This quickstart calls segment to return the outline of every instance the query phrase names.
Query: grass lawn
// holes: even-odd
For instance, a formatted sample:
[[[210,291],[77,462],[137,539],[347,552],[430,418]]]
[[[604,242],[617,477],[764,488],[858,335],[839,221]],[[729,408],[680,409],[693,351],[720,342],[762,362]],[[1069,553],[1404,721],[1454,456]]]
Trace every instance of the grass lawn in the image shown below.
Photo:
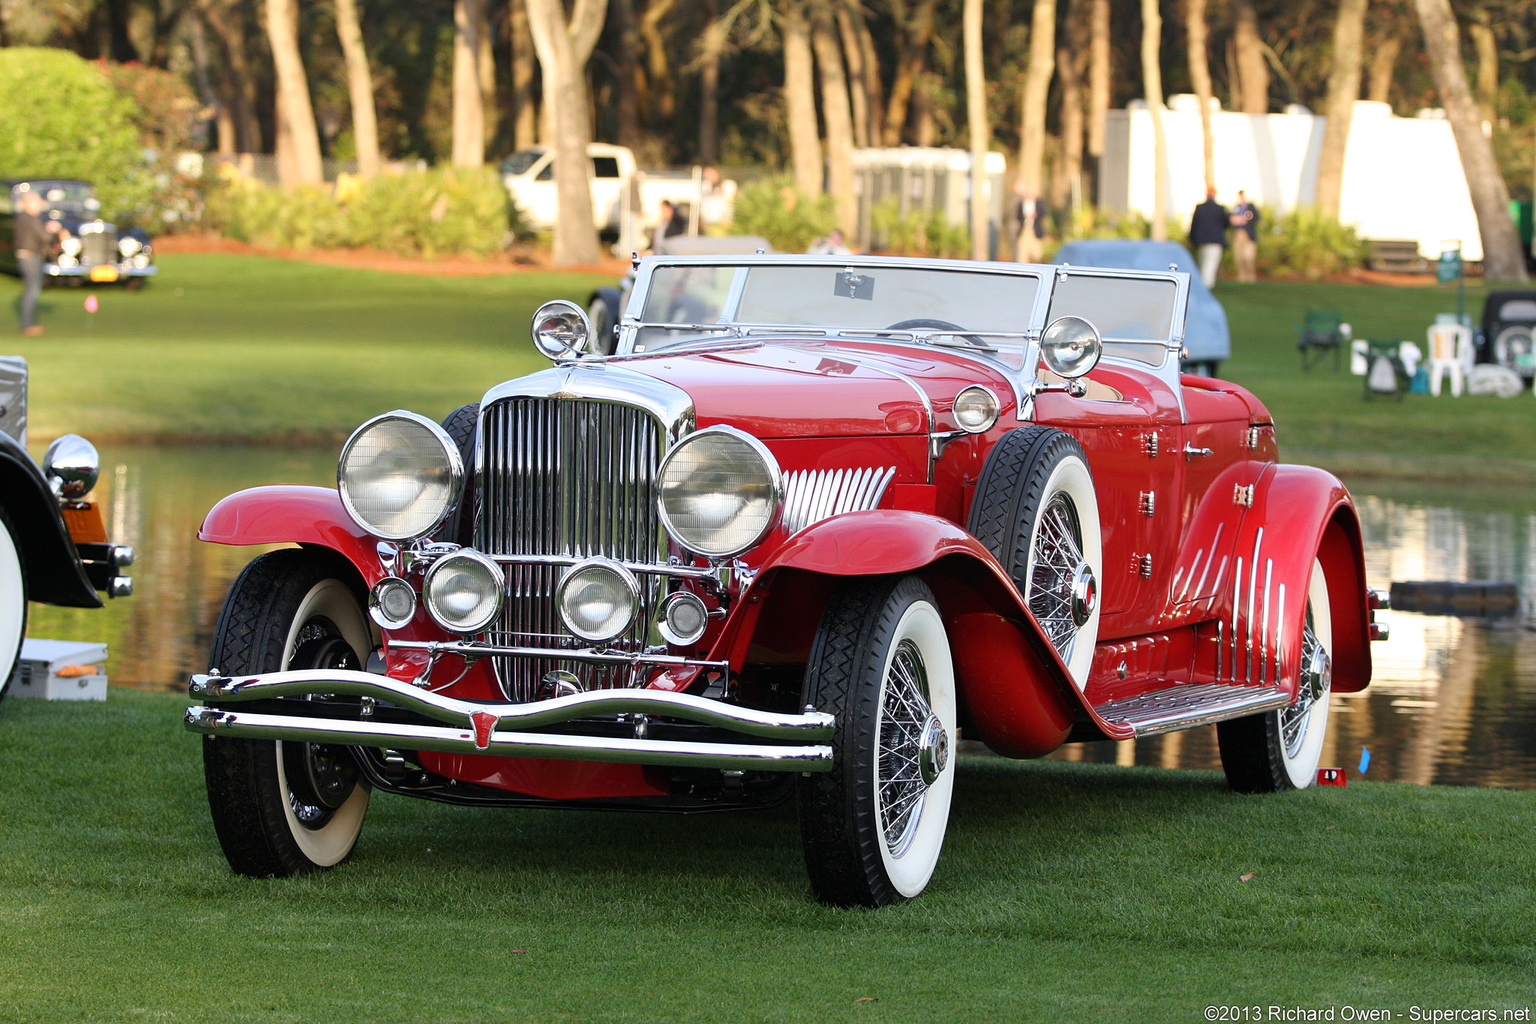
[[[748,815],[684,817],[462,808],[377,796],[353,861],[332,872],[288,881],[251,881],[230,874],[216,845],[204,802],[198,739],[180,729],[177,696],[114,689],[106,704],[73,705],[11,699],[0,705],[0,1018],[8,1022],[164,1022],[995,1021],[1204,1021],[1205,1006],[1372,1007],[1408,1017],[1411,1006],[1525,1008],[1536,1002],[1536,793],[1362,783],[1270,797],[1232,795],[1215,773],[965,758],[949,838],[935,883],[917,902],[876,912],[825,909],[809,899],[792,807]]]
[[[98,440],[335,442],[372,414],[403,406],[439,418],[495,383],[547,365],[527,338],[530,313],[543,300],[562,296],[582,300],[605,277],[535,272],[488,277],[411,276],[245,255],[172,253],[161,258],[161,276],[142,293],[99,288],[100,311],[92,316],[83,309],[85,289],[55,288],[44,292],[45,338],[12,340],[4,347],[32,361],[32,433],[41,440],[70,429]],[[1361,378],[1326,368],[1300,371],[1296,334],[1308,308],[1338,308],[1360,337],[1396,337],[1420,342],[1435,313],[1456,308],[1454,288],[1282,283],[1222,284],[1217,289],[1232,326],[1234,354],[1222,373],[1255,391],[1276,414],[1284,458],[1324,465],[1344,474],[1525,481],[1536,475],[1536,405],[1529,392],[1515,399],[1409,396],[1402,402],[1364,399]],[[0,278],[0,303],[14,303],[20,285]],[[1469,288],[1467,309],[1481,310],[1482,289]]]
[[[403,406],[439,419],[496,383],[550,365],[531,346],[528,327],[535,307],[551,298],[572,298],[583,303],[594,285],[615,283],[608,277],[534,272],[482,277],[411,275],[345,268],[250,255],[171,255],[159,258],[160,276],[142,291],[57,287],[44,290],[40,320],[48,331],[42,338],[10,338],[3,348],[28,358],[31,370],[31,432],[41,439],[72,431],[97,440],[157,440],[187,442],[336,441],[372,415]],[[21,290],[14,278],[0,278],[0,304],[12,305]],[[86,294],[97,294],[100,310],[92,316],[83,309]]]

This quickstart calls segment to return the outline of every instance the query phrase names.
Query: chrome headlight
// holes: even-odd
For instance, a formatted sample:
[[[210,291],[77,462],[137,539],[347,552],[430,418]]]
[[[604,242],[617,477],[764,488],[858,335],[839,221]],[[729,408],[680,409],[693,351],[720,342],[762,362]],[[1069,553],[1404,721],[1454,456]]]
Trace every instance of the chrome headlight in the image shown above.
[[[345,508],[358,523],[375,536],[394,541],[412,540],[429,534],[441,524],[460,496],[464,466],[457,446],[438,424],[411,412],[395,411],[372,419],[360,427],[343,446],[338,468],[338,489]]]
[[[139,239],[132,236],[126,236],[119,239],[118,244],[119,253],[125,258],[131,257],[143,247]]]
[[[777,524],[782,504],[781,472],[772,454],[760,441],[733,427],[717,426],[696,432],[674,445],[659,469],[658,511],[666,530],[682,547],[696,554],[713,558],[730,557],[753,547]]]
[[[423,583],[423,596],[429,613],[438,624],[451,631],[466,634],[478,633],[492,623],[500,612],[504,590],[503,575],[498,565],[487,556],[471,550],[461,550],[437,560],[428,571]]]
[[[82,250],[82,242],[78,237],[72,236],[70,238],[64,239],[60,242],[60,250],[63,255],[70,256],[78,256]]]
[[[46,451],[43,463],[44,474],[56,494],[65,500],[76,501],[83,499],[93,488],[99,476],[100,462],[98,452],[88,440],[76,434],[65,434],[56,439]]]
[[[595,642],[607,641],[621,635],[632,624],[639,601],[639,586],[634,574],[618,563],[603,559],[593,559],[573,566],[562,576],[557,588],[557,603],[564,625],[576,636]]]
[[[573,359],[586,350],[591,337],[591,326],[585,310],[568,300],[554,300],[541,305],[535,312],[531,327],[533,340],[539,351],[552,360]]]
[[[984,432],[994,425],[998,417],[1000,408],[998,399],[988,388],[978,385],[973,385],[964,389],[957,395],[953,405],[953,411],[956,421],[961,428],[972,433]]]
[[[1047,367],[1063,378],[1076,379],[1091,371],[1097,364],[1102,352],[1102,341],[1096,326],[1084,318],[1069,315],[1060,317],[1048,325],[1042,333],[1040,344],[1041,356]]]

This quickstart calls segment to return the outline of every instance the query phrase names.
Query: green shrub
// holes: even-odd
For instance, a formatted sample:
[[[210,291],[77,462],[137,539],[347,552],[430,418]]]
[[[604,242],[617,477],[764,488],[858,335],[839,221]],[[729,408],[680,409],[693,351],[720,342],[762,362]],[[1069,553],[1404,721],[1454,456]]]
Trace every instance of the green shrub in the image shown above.
[[[830,197],[824,195],[812,199],[796,191],[787,178],[781,176],[763,179],[741,188],[736,195],[732,231],[739,234],[763,236],[780,252],[804,252],[815,240],[828,234],[836,224]]]
[[[1276,218],[1261,209],[1258,235],[1257,268],[1262,276],[1294,277],[1315,280],[1336,275],[1363,264],[1367,249],[1352,227],[1315,207],[1303,207]]]
[[[874,205],[871,210],[871,247],[882,252],[904,255],[941,257],[963,259],[971,256],[971,237],[968,224],[951,224],[940,211],[909,211],[904,215],[896,198],[889,198]]]
[[[139,133],[135,123],[140,114],[133,99],[117,91],[100,69],[70,52],[53,48],[9,47],[0,50],[0,168],[18,176],[81,179],[94,183],[102,200],[104,217],[119,218],[133,202],[132,195],[141,185],[132,179],[141,172]]]
[[[450,254],[491,255],[501,250],[510,227],[507,197],[498,175],[492,168],[471,170],[442,167],[426,171],[379,175],[368,181],[346,175],[333,187],[269,188],[239,177],[226,177],[209,195],[205,224],[233,238],[279,248],[368,248],[430,258]]]

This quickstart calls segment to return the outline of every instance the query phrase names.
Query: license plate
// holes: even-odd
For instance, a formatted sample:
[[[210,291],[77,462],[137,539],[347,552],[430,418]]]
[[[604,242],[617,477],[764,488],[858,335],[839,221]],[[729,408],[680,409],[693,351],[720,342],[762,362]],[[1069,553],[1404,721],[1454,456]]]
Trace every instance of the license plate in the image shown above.
[[[117,268],[110,266],[98,266],[90,268],[90,280],[94,282],[113,282],[117,280],[119,275]]]

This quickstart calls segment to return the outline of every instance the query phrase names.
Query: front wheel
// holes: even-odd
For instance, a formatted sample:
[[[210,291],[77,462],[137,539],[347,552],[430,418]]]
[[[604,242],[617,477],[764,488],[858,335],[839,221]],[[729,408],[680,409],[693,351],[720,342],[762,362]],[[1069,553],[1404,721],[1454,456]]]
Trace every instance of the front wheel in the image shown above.
[[[253,877],[288,876],[334,866],[350,856],[360,832],[371,794],[349,749],[330,745],[206,736],[203,749],[210,812],[221,847],[235,872]],[[232,586],[215,631],[209,666],[228,676],[304,668],[360,669],[372,645],[370,630],[354,588],[344,580],[349,569],[336,558],[288,548],[253,559]]]
[[[1314,559],[1303,626],[1300,674],[1296,699],[1288,707],[1217,724],[1219,753],[1230,787],[1239,792],[1254,793],[1306,788],[1315,781],[1328,721],[1333,649],[1328,584],[1321,563]]]
[[[25,632],[28,608],[21,552],[13,527],[3,508],[0,508],[0,700],[4,696],[17,665]]]
[[[798,786],[798,809],[807,868],[817,898],[827,904],[881,906],[919,895],[932,877],[946,833],[953,787],[957,716],[953,664],[946,631],[929,588],[916,577],[854,581],[837,592],[825,609],[807,667],[803,701],[836,717],[832,772],[803,775]]]

